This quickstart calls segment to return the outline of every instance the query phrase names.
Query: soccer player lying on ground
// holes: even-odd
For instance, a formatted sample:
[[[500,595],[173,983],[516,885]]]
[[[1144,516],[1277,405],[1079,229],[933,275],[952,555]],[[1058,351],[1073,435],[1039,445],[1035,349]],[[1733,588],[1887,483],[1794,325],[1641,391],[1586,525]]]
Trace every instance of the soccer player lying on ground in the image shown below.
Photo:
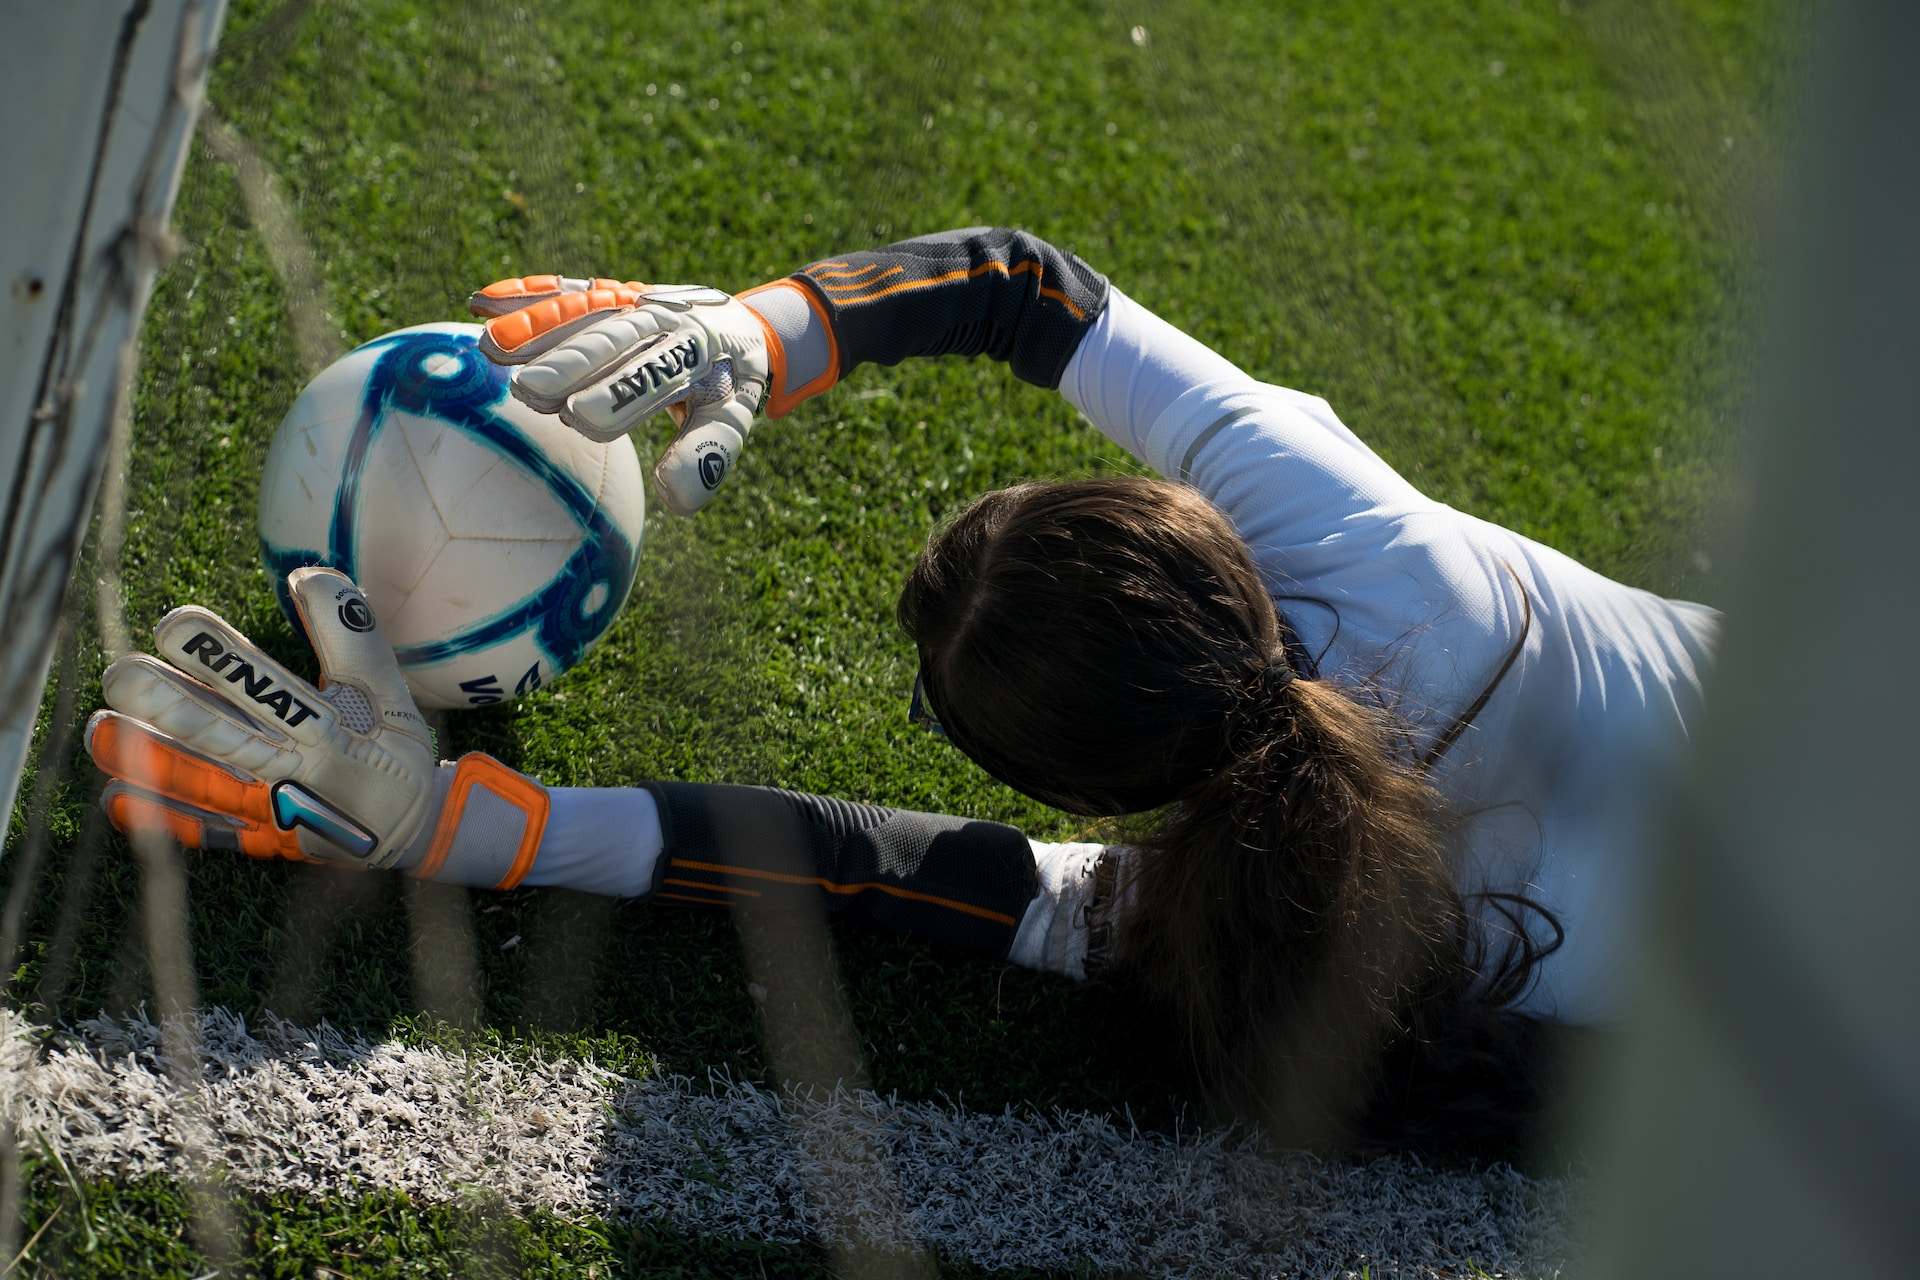
[[[545,885],[711,906],[797,895],[930,940],[1117,987],[1181,1049],[1210,1098],[1289,1135],[1507,1127],[1536,1107],[1539,1051],[1556,1026],[1603,1025],[1621,1012],[1644,862],[1646,791],[1687,736],[1717,615],[1611,581],[1544,546],[1426,498],[1363,444],[1319,398],[1260,382],[1136,304],[1081,260],[1023,233],[977,228],[828,260],[745,294],[545,277],[502,281],[473,296],[489,355],[513,365],[515,395],[602,439],[669,407],[682,425],[654,472],[664,500],[683,515],[700,507],[735,463],[757,410],[780,416],[861,364],[937,354],[990,355],[1062,395],[1162,477],[1026,484],[980,496],[931,537],[900,594],[898,618],[920,655],[911,714],[1010,787],[1078,815],[1153,815],[1127,847],[1035,843],[1006,826],[758,788],[648,781],[630,788],[546,789],[480,754],[438,765],[391,655],[352,583],[329,569],[300,569],[290,585],[323,674],[308,687],[203,609],[176,609],[155,630],[162,661],[136,654],[110,666],[88,747],[113,781],[104,802],[118,827],[161,826],[188,845],[387,868],[478,887]],[[287,690],[311,714],[269,728],[231,701],[238,670]]]

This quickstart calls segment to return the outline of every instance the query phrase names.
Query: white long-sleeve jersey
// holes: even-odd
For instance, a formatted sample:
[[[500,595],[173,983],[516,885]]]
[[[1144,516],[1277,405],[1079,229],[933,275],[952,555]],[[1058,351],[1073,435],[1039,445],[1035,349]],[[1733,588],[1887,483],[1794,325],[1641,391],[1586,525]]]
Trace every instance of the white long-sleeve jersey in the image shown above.
[[[1496,949],[1506,919],[1474,896],[1487,891],[1524,894],[1553,914],[1565,939],[1541,965],[1518,1010],[1580,1024],[1610,1023],[1623,1012],[1633,981],[1635,941],[1664,786],[1697,711],[1717,624],[1716,611],[1619,584],[1537,542],[1427,498],[1363,443],[1320,398],[1261,382],[1113,289],[1103,313],[1066,367],[1059,390],[1104,433],[1162,475],[1194,485],[1225,513],[1247,546],[1278,606],[1327,679],[1377,689],[1430,741],[1446,730],[1488,686],[1519,639],[1531,604],[1525,644],[1489,702],[1434,767],[1433,780],[1463,822],[1453,845],[1459,887]],[[1060,956],[1084,956],[1084,940],[1057,936],[1045,944],[1043,930],[1025,930],[1014,957],[1057,969]],[[1035,846],[1046,883],[1076,885],[1087,860],[1085,846]],[[1530,913],[1530,933],[1544,945],[1553,931]],[[1036,902],[1031,925],[1053,915]]]

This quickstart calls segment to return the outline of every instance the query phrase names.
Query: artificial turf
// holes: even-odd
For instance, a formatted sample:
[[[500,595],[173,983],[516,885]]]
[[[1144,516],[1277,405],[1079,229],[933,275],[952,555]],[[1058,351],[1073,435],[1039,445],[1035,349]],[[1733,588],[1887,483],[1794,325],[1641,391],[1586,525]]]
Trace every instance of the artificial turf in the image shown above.
[[[297,1],[232,8],[208,101],[269,163],[320,270],[320,336],[338,350],[404,324],[461,317],[467,291],[499,276],[551,270],[743,288],[824,256],[950,225],[1016,224],[1078,251],[1130,294],[1264,378],[1323,394],[1364,439],[1436,497],[1539,538],[1626,581],[1701,600],[1716,597],[1714,527],[1736,443],[1760,208],[1789,122],[1798,25],[1784,1],[1399,3],[933,4],[767,0],[646,8]],[[974,494],[1014,480],[1138,470],[1059,398],[982,361],[860,369],[837,391],[756,430],[741,468],[697,520],[651,515],[633,602],[597,650],[549,691],[445,723],[450,750],[483,748],[552,784],[612,786],[656,777],[753,782],[1012,822],[1043,838],[1084,827],[996,784],[904,716],[913,661],[890,616],[895,589],[931,521]],[[732,925],[726,918],[534,890],[460,900],[438,970],[410,958],[417,903],[396,879],[204,857],[193,862],[191,935],[202,1001],[382,1033],[533,1038],[624,1070],[769,1072]],[[169,606],[201,602],[309,670],[258,563],[252,502],[267,441],[307,374],[273,249],[253,228],[233,168],[197,144],[175,213],[181,251],[160,282],[143,331],[121,573],[136,638]],[[905,1096],[1118,1111],[1163,1124],[1187,1103],[1077,990],[1032,974],[848,926],[833,939],[867,1079]],[[48,1018],[133,1006],[152,996],[140,943],[138,866],[92,815],[93,778],[70,728],[99,702],[89,563],[0,869],[26,912],[10,997]],[[199,1265],[167,1186],[73,1189],[30,1179],[26,1231],[70,1201],[29,1259],[48,1271],[191,1275]],[[469,1270],[452,1209],[367,1205],[243,1204],[254,1266],[277,1275],[265,1239],[359,1243],[354,1266],[288,1254],[356,1276]],[[665,1263],[695,1275],[824,1265],[803,1257],[535,1219],[496,1232],[516,1266],[578,1276]],[[87,1252],[81,1222],[109,1225],[148,1254]],[[43,824],[46,852],[29,884],[19,872]]]

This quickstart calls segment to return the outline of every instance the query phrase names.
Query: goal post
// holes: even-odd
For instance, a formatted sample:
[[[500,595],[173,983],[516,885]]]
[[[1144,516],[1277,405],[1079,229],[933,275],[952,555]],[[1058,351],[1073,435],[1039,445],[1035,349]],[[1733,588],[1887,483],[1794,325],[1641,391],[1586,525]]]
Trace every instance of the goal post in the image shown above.
[[[139,325],[157,271],[168,255],[168,225],[226,0],[79,0],[73,4],[16,6],[0,23],[0,170],[9,176],[9,191],[0,202],[0,271],[8,285],[0,316],[0,453],[6,506],[0,516],[0,617],[9,643],[0,646],[0,793],[11,812],[49,668],[62,603],[107,461],[115,416],[125,413]]]

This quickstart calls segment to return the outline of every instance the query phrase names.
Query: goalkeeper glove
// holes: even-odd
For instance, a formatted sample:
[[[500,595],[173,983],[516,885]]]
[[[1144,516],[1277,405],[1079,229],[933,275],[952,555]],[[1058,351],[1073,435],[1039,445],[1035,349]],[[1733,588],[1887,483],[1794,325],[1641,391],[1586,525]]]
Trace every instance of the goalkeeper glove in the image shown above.
[[[663,409],[672,412],[680,429],[658,458],[653,475],[661,499],[675,514],[690,515],[705,504],[735,465],[783,358],[779,338],[758,311],[726,293],[702,286],[672,286],[535,276],[498,281],[470,297],[470,311],[488,318],[480,349],[497,362],[513,365],[512,394],[539,412],[556,413],[566,425],[597,441],[614,440]]]
[[[96,712],[87,726],[87,750],[111,781],[101,800],[112,823],[123,832],[162,831],[189,847],[378,868],[410,868],[416,876],[504,889],[520,882],[537,853],[549,806],[545,788],[478,752],[451,764],[437,764],[432,732],[415,706],[384,634],[355,584],[335,570],[308,567],[293,571],[288,588],[321,669],[319,688],[290,673],[216,615],[192,605],[169,612],[154,629],[161,660],[139,653],[116,660],[102,676],[109,709]]]

